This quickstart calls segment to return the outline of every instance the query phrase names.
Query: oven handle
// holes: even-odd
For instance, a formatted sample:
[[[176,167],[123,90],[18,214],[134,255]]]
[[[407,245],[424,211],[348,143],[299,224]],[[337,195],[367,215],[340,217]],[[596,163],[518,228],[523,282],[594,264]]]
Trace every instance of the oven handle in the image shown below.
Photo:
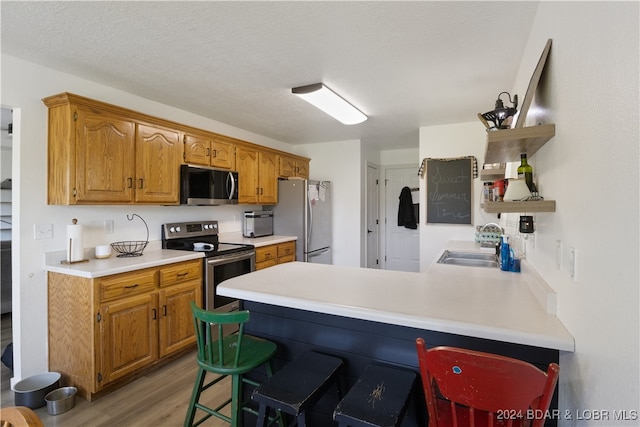
[[[220,256],[215,257],[207,259],[207,264],[215,266],[216,265],[221,265],[253,258],[255,257],[255,251],[250,251],[232,254]]]

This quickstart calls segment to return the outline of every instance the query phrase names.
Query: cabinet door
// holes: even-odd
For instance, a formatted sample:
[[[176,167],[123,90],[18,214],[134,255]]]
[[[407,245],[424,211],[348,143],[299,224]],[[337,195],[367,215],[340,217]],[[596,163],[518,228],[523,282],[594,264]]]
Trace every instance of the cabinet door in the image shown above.
[[[198,306],[201,306],[201,296],[202,282],[198,280],[191,281],[161,289],[159,293],[159,346],[160,358],[184,348],[196,342],[194,324],[190,306],[190,301],[195,301]]]
[[[309,178],[309,161],[300,160],[296,160],[296,176],[299,177],[307,179]]]
[[[296,163],[294,158],[286,156],[279,156],[279,177],[292,177],[296,176]]]
[[[181,150],[179,132],[172,130],[138,123],[136,135],[136,163],[135,202],[142,202],[174,204],[179,204],[179,170]]]
[[[134,147],[134,123],[117,116],[92,110],[78,109],[78,117],[76,127],[76,194],[75,199],[77,203],[88,202],[92,203],[101,202],[122,203],[131,201],[133,193]]]
[[[156,361],[158,357],[158,333],[157,292],[119,300],[100,306],[100,347],[99,351],[102,358],[99,385],[103,386],[127,375]]]
[[[260,190],[259,199],[259,203],[266,204],[277,204],[278,198],[278,186],[277,182],[278,172],[278,157],[276,154],[269,152],[259,152],[259,184]]]
[[[184,161],[189,164],[194,164],[208,166],[210,165],[211,141],[208,139],[193,135],[185,134],[183,138],[184,150]]]
[[[212,139],[211,154],[211,166],[225,169],[234,170],[236,161],[235,156],[235,144],[224,140],[221,138]]]
[[[237,169],[239,177],[238,201],[241,205],[242,203],[253,204],[258,203],[259,186],[258,177],[258,152],[254,150],[241,147],[237,147]]]

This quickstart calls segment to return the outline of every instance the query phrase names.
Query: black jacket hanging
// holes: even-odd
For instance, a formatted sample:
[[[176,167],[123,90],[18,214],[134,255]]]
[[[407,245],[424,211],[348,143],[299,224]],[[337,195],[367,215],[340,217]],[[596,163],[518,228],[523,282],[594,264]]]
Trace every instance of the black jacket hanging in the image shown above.
[[[403,226],[409,229],[417,229],[417,222],[413,205],[411,190],[409,187],[406,186],[402,188],[399,198],[398,221],[398,226]]]

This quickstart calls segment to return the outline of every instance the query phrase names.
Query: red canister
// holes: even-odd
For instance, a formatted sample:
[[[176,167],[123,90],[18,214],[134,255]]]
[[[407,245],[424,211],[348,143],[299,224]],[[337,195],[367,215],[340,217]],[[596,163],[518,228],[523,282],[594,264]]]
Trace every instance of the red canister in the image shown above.
[[[502,179],[498,180],[494,180],[494,201],[503,201],[506,187],[506,180]]]

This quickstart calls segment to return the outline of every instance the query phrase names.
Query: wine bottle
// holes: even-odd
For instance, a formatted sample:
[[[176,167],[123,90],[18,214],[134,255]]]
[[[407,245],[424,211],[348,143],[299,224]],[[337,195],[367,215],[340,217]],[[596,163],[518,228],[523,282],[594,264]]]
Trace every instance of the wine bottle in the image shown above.
[[[526,184],[530,191],[535,191],[535,187],[533,183],[533,170],[532,166],[528,164],[526,152],[521,155],[521,163],[517,170],[518,178],[521,179],[525,179]]]

